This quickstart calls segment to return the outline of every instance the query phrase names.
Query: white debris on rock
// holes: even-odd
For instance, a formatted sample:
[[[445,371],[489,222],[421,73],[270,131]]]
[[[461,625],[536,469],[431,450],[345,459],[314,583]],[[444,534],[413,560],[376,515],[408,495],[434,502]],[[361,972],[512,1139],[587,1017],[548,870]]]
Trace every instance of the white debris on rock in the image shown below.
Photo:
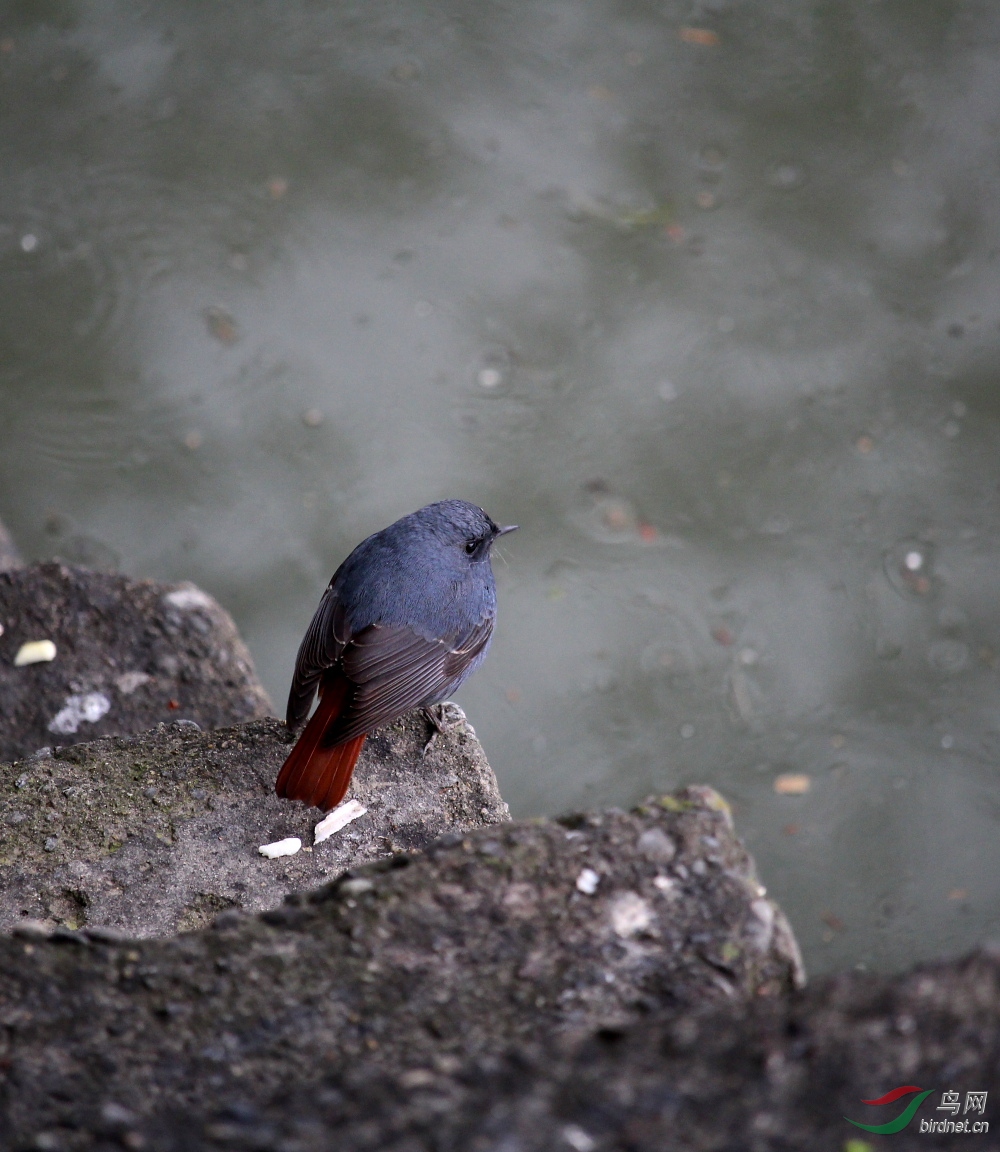
[[[356,800],[351,800],[340,805],[327,814],[321,822],[317,824],[314,830],[314,845],[318,845],[346,826],[366,813],[367,809]]]
[[[19,667],[44,662],[50,662],[56,658],[56,646],[51,640],[27,641],[21,645],[14,659],[14,666]]]
[[[302,846],[302,840],[297,837],[291,837],[259,847],[259,853],[269,859],[293,855],[299,851]]]
[[[593,1152],[597,1147],[597,1142],[584,1130],[579,1126],[570,1124],[562,1128],[561,1133],[563,1142],[576,1152]]]
[[[192,584],[175,590],[164,597],[165,602],[172,607],[183,610],[206,609],[212,609],[215,605],[215,601],[206,593]]]
[[[611,904],[610,913],[612,928],[619,937],[626,938],[632,936],[649,928],[654,921],[654,913],[649,903],[636,892],[627,891],[615,897]]]
[[[107,696],[102,693],[91,693],[84,695],[72,695],[66,698],[65,704],[48,726],[49,731],[60,734],[67,735],[76,733],[81,723],[96,723],[110,710],[111,704]]]
[[[600,881],[600,877],[598,873],[592,869],[588,868],[583,868],[579,874],[575,883],[577,890],[586,895],[593,895],[596,891]]]
[[[750,909],[751,915],[746,924],[746,933],[753,947],[762,954],[766,954],[771,947],[774,935],[775,925],[775,911],[770,901],[763,899],[758,899],[751,902]]]
[[[142,685],[150,681],[152,677],[146,673],[139,671],[130,671],[124,673],[117,677],[115,683],[121,693],[125,695],[129,695]]]

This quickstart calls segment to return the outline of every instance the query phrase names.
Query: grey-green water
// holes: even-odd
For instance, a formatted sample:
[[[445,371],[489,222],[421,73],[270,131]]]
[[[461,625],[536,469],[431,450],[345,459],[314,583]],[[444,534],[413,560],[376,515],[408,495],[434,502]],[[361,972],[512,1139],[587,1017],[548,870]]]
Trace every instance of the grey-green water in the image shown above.
[[[934,0],[468,3],[6,0],[0,18],[0,510],[24,551],[202,584],[233,611],[280,708],[299,638],[329,574],[362,536],[434,498],[461,495],[522,526],[498,562],[501,620],[489,662],[461,696],[517,815],[635,799],[692,780],[722,789],[772,891],[788,909],[814,971],[856,962],[891,968],[996,935],[1000,910],[1000,630],[998,586],[1000,14],[993,4]],[[809,776],[805,795],[777,792],[787,774]]]

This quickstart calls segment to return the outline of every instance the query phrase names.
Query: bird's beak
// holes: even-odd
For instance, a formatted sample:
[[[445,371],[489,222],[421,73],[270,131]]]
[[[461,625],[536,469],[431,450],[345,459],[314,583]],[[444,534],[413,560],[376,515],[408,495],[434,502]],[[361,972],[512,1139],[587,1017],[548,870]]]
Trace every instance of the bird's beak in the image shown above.
[[[509,525],[498,529],[495,535],[494,539],[514,531],[518,529],[519,525]]]

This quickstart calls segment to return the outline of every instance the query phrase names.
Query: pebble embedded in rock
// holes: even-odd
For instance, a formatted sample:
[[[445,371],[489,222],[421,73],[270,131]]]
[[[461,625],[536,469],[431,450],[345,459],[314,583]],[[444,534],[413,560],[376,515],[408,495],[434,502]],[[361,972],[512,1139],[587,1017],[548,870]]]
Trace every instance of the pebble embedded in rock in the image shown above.
[[[654,913],[648,902],[636,892],[628,891],[615,897],[611,904],[610,913],[612,928],[619,937],[627,938],[647,930],[654,921]]]
[[[588,868],[583,868],[579,874],[575,883],[577,890],[586,895],[593,895],[596,891],[600,881],[600,877],[598,873],[592,869]]]
[[[170,606],[183,610],[210,609],[215,606],[215,601],[205,592],[191,585],[192,586],[184,586],[165,595],[163,600]]]
[[[662,863],[666,863],[672,860],[676,853],[676,846],[673,841],[662,829],[654,827],[647,830],[640,835],[637,842],[637,847],[640,853],[648,859]]]

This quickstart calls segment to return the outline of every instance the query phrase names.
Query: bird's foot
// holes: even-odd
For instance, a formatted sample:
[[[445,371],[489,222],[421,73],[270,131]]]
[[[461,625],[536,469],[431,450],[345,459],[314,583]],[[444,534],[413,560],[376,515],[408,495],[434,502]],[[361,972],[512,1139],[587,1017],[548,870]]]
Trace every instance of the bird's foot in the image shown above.
[[[445,701],[439,704],[423,709],[424,714],[434,729],[424,747],[420,758],[426,757],[439,735],[446,735],[453,731],[468,727],[464,712],[454,701]]]

